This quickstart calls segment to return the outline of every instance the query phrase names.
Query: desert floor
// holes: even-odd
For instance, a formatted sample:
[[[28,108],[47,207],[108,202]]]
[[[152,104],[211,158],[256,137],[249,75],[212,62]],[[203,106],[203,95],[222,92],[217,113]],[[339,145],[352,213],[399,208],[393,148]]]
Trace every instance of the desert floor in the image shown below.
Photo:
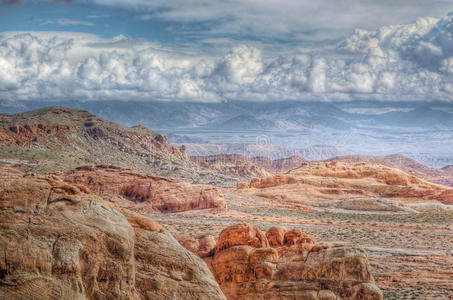
[[[270,199],[236,193],[226,189],[225,195],[228,206],[226,210],[204,210],[167,214],[156,214],[149,217],[157,220],[176,236],[182,234],[196,237],[205,234],[217,236],[226,227],[235,223],[248,222],[264,230],[276,225],[281,225],[290,228],[299,228],[314,237],[317,242],[324,242],[360,245],[368,251],[373,274],[378,286],[383,290],[385,299],[453,299],[453,209],[443,209],[433,206],[428,206],[417,211],[392,212],[341,209],[329,207],[329,205],[314,207],[312,211],[308,211],[304,208],[291,208],[291,204],[283,204]]]

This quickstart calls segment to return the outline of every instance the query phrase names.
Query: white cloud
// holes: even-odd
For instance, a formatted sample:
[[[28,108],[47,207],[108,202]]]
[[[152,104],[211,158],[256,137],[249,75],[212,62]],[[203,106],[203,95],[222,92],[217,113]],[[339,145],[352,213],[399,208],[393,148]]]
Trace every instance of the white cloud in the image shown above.
[[[427,15],[437,17],[443,16],[446,11],[453,10],[453,3],[449,0],[343,0],[339,1],[325,0],[268,0],[264,1],[252,0],[155,0],[151,1],[145,0],[93,0],[96,4],[125,7],[139,14],[138,19],[147,20],[156,19],[183,25],[174,28],[196,36],[211,37],[244,35],[248,37],[252,36],[264,39],[273,38],[282,39],[288,39],[292,41],[311,40],[339,39],[349,34],[355,28],[371,29],[390,24],[396,24],[412,22],[418,17]],[[193,23],[207,24],[205,32],[199,26],[191,27]]]
[[[70,19],[61,18],[57,20],[57,23],[60,25],[67,26],[74,25],[91,26],[95,26],[95,24],[91,22],[84,21],[72,19]]]
[[[4,33],[0,39],[0,98],[5,100],[54,99],[116,99],[218,101],[225,99],[249,100],[316,99],[342,100],[349,99],[416,100],[453,100],[453,41],[452,36],[453,14],[440,19],[424,18],[412,24],[383,27],[375,31],[357,30],[350,37],[334,46],[307,48],[280,56],[273,53],[266,53],[253,46],[240,44],[216,56],[199,53],[186,53],[142,40],[134,40],[121,36],[110,39],[104,39],[90,34],[59,32]]]

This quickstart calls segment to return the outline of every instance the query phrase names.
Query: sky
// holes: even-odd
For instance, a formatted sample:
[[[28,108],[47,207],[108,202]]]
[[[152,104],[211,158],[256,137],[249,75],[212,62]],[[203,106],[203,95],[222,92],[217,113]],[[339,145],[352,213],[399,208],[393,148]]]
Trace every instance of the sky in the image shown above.
[[[59,101],[66,100],[144,100],[215,102],[235,100],[270,101],[295,100],[346,101],[353,100],[406,101],[453,101],[453,12],[453,0],[317,0],[164,0],[26,1],[3,0],[0,4],[0,100],[15,102],[31,100]]]

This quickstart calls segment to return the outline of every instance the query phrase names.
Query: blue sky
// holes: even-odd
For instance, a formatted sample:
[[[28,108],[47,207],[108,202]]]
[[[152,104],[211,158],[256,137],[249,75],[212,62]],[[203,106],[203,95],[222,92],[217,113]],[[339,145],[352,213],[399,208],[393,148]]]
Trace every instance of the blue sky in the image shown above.
[[[325,0],[312,1],[304,0],[171,0],[147,1],[143,0],[43,1],[8,1],[0,2],[0,98],[12,101],[38,99],[55,100],[72,98],[101,99],[181,100],[196,101],[248,100],[265,101],[318,99],[328,101],[366,99],[391,100],[452,100],[453,84],[453,16],[447,13],[453,10],[453,0],[345,0],[341,1]]]

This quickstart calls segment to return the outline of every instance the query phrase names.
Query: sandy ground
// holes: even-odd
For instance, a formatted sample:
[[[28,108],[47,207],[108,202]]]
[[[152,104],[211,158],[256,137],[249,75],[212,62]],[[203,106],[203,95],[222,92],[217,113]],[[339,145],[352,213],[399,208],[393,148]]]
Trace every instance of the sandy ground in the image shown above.
[[[312,211],[306,211],[306,207],[292,208],[286,204],[273,200],[255,196],[243,195],[227,190],[225,190],[226,200],[229,208],[225,210],[205,210],[149,216],[157,220],[175,235],[184,234],[195,236],[206,234],[217,236],[225,228],[234,223],[249,222],[263,230],[275,225],[299,228],[316,238],[316,242],[330,242],[360,245],[368,251],[373,274],[378,285],[383,290],[385,299],[453,299],[453,209],[428,208],[418,212],[411,210],[400,212],[389,211],[385,212],[347,210],[326,206],[320,207],[313,207]]]

